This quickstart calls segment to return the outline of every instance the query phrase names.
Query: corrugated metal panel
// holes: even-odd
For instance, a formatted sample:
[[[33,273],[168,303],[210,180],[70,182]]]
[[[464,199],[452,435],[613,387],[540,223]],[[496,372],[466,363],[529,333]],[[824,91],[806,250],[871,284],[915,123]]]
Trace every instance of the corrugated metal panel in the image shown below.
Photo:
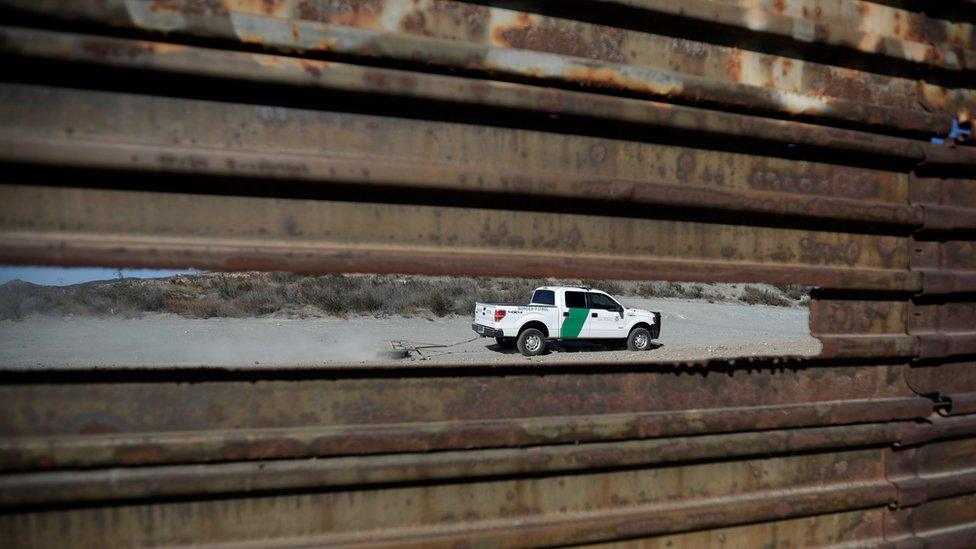
[[[973,24],[950,2],[929,14],[855,0],[740,1],[579,0],[570,6],[510,2],[160,1],[87,0],[73,3],[2,0],[0,108],[0,260],[13,263],[289,270],[299,272],[392,272],[797,283],[814,286],[809,327],[824,345],[820,356],[637,364],[376,366],[242,370],[130,369],[0,373],[0,540],[6,545],[457,545],[516,546],[623,542],[642,547],[731,545],[972,545],[976,529],[976,362],[975,149],[924,140],[972,114]]]
[[[276,47],[428,63],[526,78],[563,81],[580,85],[606,87],[634,93],[816,117],[836,118],[912,131],[937,132],[948,130],[949,118],[943,113],[934,115],[919,106],[947,95],[939,86],[920,86],[916,81],[852,71],[837,72],[828,66],[689,40],[503,9],[447,1],[413,4],[398,1],[353,3],[327,0],[316,2],[218,2],[200,9],[200,5],[116,0],[112,2],[76,3],[67,8],[56,2],[5,2],[41,12],[49,12],[121,26],[197,35]],[[971,69],[972,55],[959,49],[939,59],[939,51],[920,43],[899,48],[913,61],[931,60]],[[885,49],[889,41],[875,39],[872,48]],[[973,97],[971,93],[961,106],[969,114]],[[762,22],[745,22],[754,30],[762,30]]]

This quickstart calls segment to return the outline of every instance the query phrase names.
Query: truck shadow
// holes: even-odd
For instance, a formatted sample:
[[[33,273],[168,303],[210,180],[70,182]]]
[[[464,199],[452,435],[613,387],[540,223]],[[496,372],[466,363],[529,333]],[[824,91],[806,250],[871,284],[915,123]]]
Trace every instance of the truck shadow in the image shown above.
[[[591,352],[621,351],[626,352],[628,351],[625,343],[613,344],[608,344],[592,341],[549,341],[547,353],[564,353]],[[487,349],[504,354],[519,354],[518,349],[508,349],[500,347],[498,344],[485,345]],[[663,347],[663,343],[651,342],[650,350],[655,350]]]

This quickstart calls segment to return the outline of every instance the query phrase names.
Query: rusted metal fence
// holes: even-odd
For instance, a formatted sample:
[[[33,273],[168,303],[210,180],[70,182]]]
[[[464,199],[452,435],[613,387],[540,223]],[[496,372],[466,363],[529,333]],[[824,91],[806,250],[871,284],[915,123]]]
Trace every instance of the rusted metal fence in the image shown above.
[[[976,150],[969,142],[934,144],[957,120],[967,127],[976,106],[976,19],[972,2],[911,3],[846,0],[575,0],[571,2],[257,0],[0,0],[0,162],[0,260],[4,263],[532,276],[794,283],[815,286],[810,329],[824,343],[821,356],[684,363],[334,368],[329,369],[8,371],[0,374],[0,540],[10,546],[231,544],[236,545],[546,545],[627,542],[635,546],[976,545]]]

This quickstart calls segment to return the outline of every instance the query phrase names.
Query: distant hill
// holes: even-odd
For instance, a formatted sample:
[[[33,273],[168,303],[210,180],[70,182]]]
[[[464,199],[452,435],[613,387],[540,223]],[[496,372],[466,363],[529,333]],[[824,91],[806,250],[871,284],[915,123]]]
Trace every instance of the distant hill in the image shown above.
[[[399,276],[395,275],[339,275],[305,276],[282,273],[245,272],[241,273],[207,273],[152,279],[127,278],[93,281],[67,286],[46,286],[15,280],[0,285],[0,319],[20,319],[30,315],[137,316],[146,313],[170,313],[193,318],[226,317],[248,317],[278,314],[293,316],[317,316],[354,314],[443,316],[453,314],[470,314],[476,301],[526,301],[535,287],[555,283],[586,284],[620,296],[679,298],[785,306],[798,306],[806,303],[806,289],[798,286],[778,287],[766,285],[615,281],[574,281],[531,279]]]

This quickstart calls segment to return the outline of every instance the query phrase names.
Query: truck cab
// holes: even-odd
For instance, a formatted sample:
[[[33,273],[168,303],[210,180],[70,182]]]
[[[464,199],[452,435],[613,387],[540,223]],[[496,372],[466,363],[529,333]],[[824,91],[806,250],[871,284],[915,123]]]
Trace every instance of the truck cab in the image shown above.
[[[660,313],[625,307],[607,293],[589,287],[547,286],[535,289],[528,304],[476,303],[473,330],[485,337],[494,337],[499,345],[505,348],[517,347],[524,355],[531,356],[545,352],[546,340],[616,340],[627,343],[630,350],[648,350],[651,346],[651,340],[660,337]]]

